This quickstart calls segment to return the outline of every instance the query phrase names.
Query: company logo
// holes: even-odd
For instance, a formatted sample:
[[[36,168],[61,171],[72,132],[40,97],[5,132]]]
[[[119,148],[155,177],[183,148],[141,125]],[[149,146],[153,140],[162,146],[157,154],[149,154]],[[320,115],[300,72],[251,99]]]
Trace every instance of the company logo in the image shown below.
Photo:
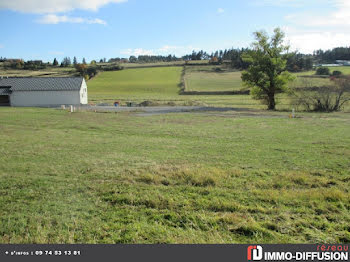
[[[247,260],[250,261],[309,261],[307,260],[316,261],[348,261],[349,259],[348,246],[338,245],[333,245],[325,246],[327,245],[318,246],[316,251],[298,251],[294,250],[290,251],[263,251],[262,246],[258,245],[253,246],[248,246],[247,251]]]
[[[248,251],[247,258],[248,256],[248,261],[258,261],[263,259],[263,248],[260,246],[249,246],[247,250]]]

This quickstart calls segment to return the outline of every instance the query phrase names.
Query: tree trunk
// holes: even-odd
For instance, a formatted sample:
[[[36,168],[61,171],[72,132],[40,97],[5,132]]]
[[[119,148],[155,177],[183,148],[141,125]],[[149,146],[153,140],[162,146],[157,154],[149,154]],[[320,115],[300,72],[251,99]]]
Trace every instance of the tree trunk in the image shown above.
[[[275,100],[275,95],[276,94],[272,93],[268,95],[268,110],[275,110],[276,103]]]

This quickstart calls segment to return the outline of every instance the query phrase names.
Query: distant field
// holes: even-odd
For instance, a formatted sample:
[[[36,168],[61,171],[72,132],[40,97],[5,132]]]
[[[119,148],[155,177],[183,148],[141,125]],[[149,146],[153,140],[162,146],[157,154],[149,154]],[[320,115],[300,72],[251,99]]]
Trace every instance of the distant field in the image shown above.
[[[119,71],[102,72],[96,77],[88,82],[89,92],[89,101],[92,103],[107,103],[111,104],[118,99],[124,104],[128,101],[139,103],[147,100],[155,102],[156,104],[183,105],[206,105],[224,107],[265,108],[265,106],[258,101],[254,100],[248,95],[179,95],[183,61],[178,62],[145,64],[132,64],[134,63],[123,64],[127,69]],[[186,90],[200,92],[215,92],[240,90],[244,88],[240,78],[241,72],[236,72],[226,66],[222,66],[208,65],[208,61],[190,61],[190,64],[196,64],[196,66],[186,65],[186,73],[184,78],[186,83]],[[44,70],[37,71],[23,70],[3,70],[0,64],[0,76],[36,76],[43,77],[72,76],[76,75],[75,69],[71,68],[50,67]],[[326,78],[310,78],[302,76],[311,76],[315,74],[314,71],[293,74],[297,77],[294,82],[289,84],[291,87],[316,86],[328,85],[332,84],[330,80]],[[277,108],[281,110],[290,110],[294,107],[287,95],[278,95],[278,104]],[[339,70],[346,74],[350,74],[350,67],[332,67],[331,70]],[[346,110],[350,110],[348,105]]]
[[[319,77],[321,78],[315,77],[302,77],[308,75],[300,75],[296,74],[296,77],[293,82],[292,82],[288,85],[293,88],[295,87],[299,88],[306,87],[325,86],[333,85],[334,84],[328,77],[326,78]]]
[[[261,109],[267,107],[258,101],[253,99],[248,95],[179,95],[182,67],[157,67],[153,68],[137,68],[111,72],[103,72],[93,79],[88,82],[89,90],[89,101],[93,103],[112,103],[118,99],[124,104],[128,101],[139,103],[148,100],[160,105],[164,104],[181,105],[206,105],[222,107],[231,107],[254,108]],[[211,92],[240,90],[244,87],[240,78],[241,72],[236,72],[224,67],[218,66],[186,66],[185,74],[186,88],[187,91]],[[332,84],[328,78],[317,78],[301,77],[304,75],[309,76],[309,72],[293,74],[297,77],[290,85],[291,87],[314,86],[320,86]],[[293,106],[289,97],[283,94],[277,96],[278,105],[277,108],[281,110],[292,110]],[[349,106],[345,108],[349,111]]]
[[[95,78],[88,83],[89,87],[89,96],[96,97],[100,96],[123,100],[142,99],[146,100],[149,99],[157,99],[173,97],[177,96],[179,89],[178,85],[180,81],[180,77],[182,69],[181,67],[166,67],[164,68],[161,67],[157,68],[145,68],[124,70],[112,72],[102,72]]]
[[[210,62],[207,60],[202,60],[198,61],[186,61],[188,62],[183,61],[167,62],[149,63],[125,63],[119,64],[125,68],[135,68],[154,67],[166,67],[177,66],[192,65],[206,65]]]
[[[337,67],[327,67],[329,68],[331,73],[333,73],[333,71],[340,71],[344,74],[350,74],[350,66],[341,66]],[[296,74],[299,75],[315,75],[316,71],[317,70],[312,70],[310,71],[298,73]]]
[[[225,95],[207,96],[191,96],[179,95],[182,67],[167,67],[163,68],[147,68],[129,69],[120,71],[100,73],[96,78],[88,82],[89,90],[89,101],[95,103],[106,102],[111,103],[118,99],[124,103],[127,101],[142,102],[146,100],[150,100],[162,104],[166,104],[170,103],[178,105],[196,105],[229,106],[246,107],[261,108],[265,107],[257,101],[252,100],[250,96],[229,96]]]
[[[0,76],[19,77],[63,77],[72,76],[76,75],[76,71],[74,68],[70,68],[50,67],[49,68],[42,70],[18,70],[12,69],[6,70],[1,67],[0,68]]]
[[[187,74],[185,78],[186,84],[186,91],[228,91],[239,90],[243,88],[243,84],[241,78],[241,72],[225,72],[221,73],[209,72],[192,72]]]
[[[332,72],[335,71],[340,71],[344,74],[350,74],[350,66],[343,66],[341,67],[330,67],[330,68]]]

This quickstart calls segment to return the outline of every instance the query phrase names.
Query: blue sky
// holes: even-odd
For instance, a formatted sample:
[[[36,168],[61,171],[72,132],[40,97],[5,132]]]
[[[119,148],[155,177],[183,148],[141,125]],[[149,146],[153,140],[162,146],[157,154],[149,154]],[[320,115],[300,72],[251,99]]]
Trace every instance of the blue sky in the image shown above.
[[[183,55],[197,49],[209,51],[234,47],[247,47],[253,40],[252,33],[257,30],[264,29],[270,33],[277,25],[286,32],[288,42],[293,48],[303,52],[311,52],[316,49],[326,49],[338,46],[350,46],[350,0],[248,0],[244,1],[232,0],[179,0],[175,1],[153,0],[0,0],[0,22],[2,26],[0,42],[0,56],[15,58],[53,60],[56,56],[59,60],[66,56],[76,56],[80,61],[84,56],[87,60],[116,57],[127,57],[131,55],[154,54],[168,54]]]

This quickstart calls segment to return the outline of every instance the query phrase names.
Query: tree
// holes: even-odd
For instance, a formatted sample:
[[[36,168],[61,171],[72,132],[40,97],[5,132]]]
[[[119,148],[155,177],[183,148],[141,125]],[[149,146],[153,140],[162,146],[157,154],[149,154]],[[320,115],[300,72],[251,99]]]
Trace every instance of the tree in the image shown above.
[[[85,58],[83,58],[82,63],[82,64],[86,65],[87,64]]]
[[[77,59],[74,55],[73,61],[73,65],[76,66],[78,63]]]
[[[54,58],[53,65],[54,66],[58,66],[59,63],[58,62],[56,58]]]
[[[86,74],[87,76],[87,66],[84,64],[78,64],[76,65],[75,66],[76,70],[81,76],[85,77]]]
[[[332,76],[334,77],[338,77],[343,75],[344,74],[340,71],[337,70],[333,71]]]
[[[137,60],[136,56],[130,56],[129,60],[131,64],[132,63],[136,63],[137,61]]]
[[[267,103],[269,110],[275,110],[276,105],[275,94],[285,92],[288,90],[287,84],[292,79],[291,74],[287,71],[286,66],[287,63],[289,46],[283,44],[285,34],[277,27],[274,31],[274,35],[270,38],[265,31],[259,31],[254,33],[256,41],[253,44],[253,49],[246,51],[243,55],[243,61],[250,62],[251,64],[247,70],[242,75],[242,80],[247,86],[252,88],[251,93],[253,98],[261,100]]]
[[[318,69],[317,67],[316,74],[317,75],[330,75],[330,69],[327,67],[319,67]]]
[[[69,57],[65,57],[62,62],[61,65],[61,67],[66,67],[71,66],[71,59]]]
[[[210,64],[217,65],[219,64],[219,59],[218,58],[214,56],[214,57],[211,58],[209,62]]]
[[[89,77],[89,79],[90,79],[96,75],[97,73],[97,68],[94,66],[89,67],[87,68],[86,72]]]

